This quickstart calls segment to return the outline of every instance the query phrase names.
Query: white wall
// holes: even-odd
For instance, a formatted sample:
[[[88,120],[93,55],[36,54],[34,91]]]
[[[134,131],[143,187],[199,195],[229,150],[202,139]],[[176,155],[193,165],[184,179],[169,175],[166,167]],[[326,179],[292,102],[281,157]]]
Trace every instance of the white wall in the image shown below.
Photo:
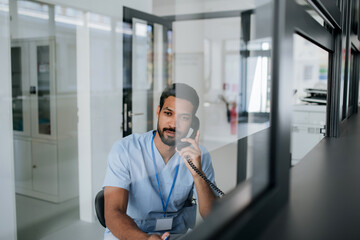
[[[11,90],[10,54],[10,43],[9,16],[7,12],[0,11],[0,57],[2,64],[0,64],[1,79],[0,98],[0,133],[0,151],[1,155],[0,157],[1,161],[0,170],[0,190],[1,194],[0,215],[0,239],[15,240],[16,238],[16,221],[15,198],[14,168],[13,153],[12,114],[11,104],[12,106]]]
[[[121,126],[122,122],[122,34],[115,31],[116,27],[120,27],[122,23],[110,18],[111,23],[110,30],[88,28],[87,22],[92,13],[87,13],[84,18],[85,26],[78,26],[77,38],[78,97],[79,135],[79,172],[80,216],[81,220],[90,222],[94,221],[95,217],[93,204],[95,196],[102,186],[107,165],[107,156],[113,143],[122,136]],[[105,18],[108,16],[101,16]]]

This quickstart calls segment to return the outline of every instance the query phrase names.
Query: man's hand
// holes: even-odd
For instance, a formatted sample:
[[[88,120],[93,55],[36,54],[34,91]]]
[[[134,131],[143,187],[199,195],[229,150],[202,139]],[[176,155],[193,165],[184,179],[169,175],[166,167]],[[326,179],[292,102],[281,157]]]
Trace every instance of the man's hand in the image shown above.
[[[114,187],[107,186],[104,191],[105,203],[105,216],[106,224],[110,231],[119,239],[140,239],[144,240],[149,239],[162,239],[160,238],[149,238],[149,235],[146,233],[141,231],[133,220],[126,214],[128,201],[128,191],[125,189]]]
[[[165,240],[170,234],[169,232],[165,232],[162,236],[154,234],[149,236],[148,240]],[[170,238],[166,239],[169,240],[170,240]]]
[[[187,142],[191,144],[191,145],[182,149],[179,152],[177,149],[178,153],[182,156],[186,165],[193,177],[194,178],[198,178],[199,176],[191,167],[186,160],[186,158],[190,158],[192,162],[199,171],[202,171],[201,166],[201,152],[199,146],[199,142],[200,132],[198,129],[195,139],[189,138],[184,138],[180,140],[183,142]],[[192,144],[193,147],[191,147]]]
[[[201,163],[201,152],[199,146],[199,140],[200,132],[198,131],[195,138],[196,139],[188,138],[181,139],[181,141],[190,143],[193,147],[189,146],[184,148],[178,152],[184,160],[187,167],[191,173],[193,177],[196,190],[197,191],[199,207],[200,215],[203,217],[207,216],[211,211],[212,207],[212,203],[213,203],[216,197],[208,184],[201,178],[199,174],[194,171],[186,160],[186,158],[190,158],[192,162],[199,171],[205,176],[206,175],[202,172]]]

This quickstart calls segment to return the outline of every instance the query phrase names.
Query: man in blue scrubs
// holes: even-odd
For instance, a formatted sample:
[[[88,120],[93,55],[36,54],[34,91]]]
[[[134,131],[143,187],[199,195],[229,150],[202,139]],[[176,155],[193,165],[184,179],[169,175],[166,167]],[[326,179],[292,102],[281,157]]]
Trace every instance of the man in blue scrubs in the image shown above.
[[[185,233],[195,225],[196,205],[187,204],[192,198],[194,192],[197,199],[201,216],[205,217],[210,213],[213,202],[216,196],[209,186],[186,162],[185,157],[190,157],[193,163],[214,184],[214,172],[209,154],[205,148],[199,145],[199,130],[194,139],[186,137],[199,105],[199,98],[195,90],[186,84],[176,83],[165,89],[161,96],[159,105],[156,112],[158,120],[156,131],[152,131],[142,134],[133,134],[115,142],[108,156],[108,166],[104,183],[105,193],[105,216],[107,228],[105,232],[105,239],[165,239],[170,233],[178,234]],[[191,145],[180,150],[175,147],[178,141],[189,142]]]

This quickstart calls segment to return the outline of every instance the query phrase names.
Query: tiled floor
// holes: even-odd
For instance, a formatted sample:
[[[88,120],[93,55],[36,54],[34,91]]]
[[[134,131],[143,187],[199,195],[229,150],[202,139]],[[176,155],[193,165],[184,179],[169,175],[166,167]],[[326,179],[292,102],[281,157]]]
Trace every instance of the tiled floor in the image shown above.
[[[41,240],[80,240],[84,239],[89,240],[99,240],[103,239],[104,232],[104,228],[97,222],[91,223],[84,222],[79,220],[74,223],[60,230],[45,237],[41,238]]]
[[[25,196],[17,194],[16,197],[17,226],[17,240],[36,240],[60,230],[76,222],[79,218],[79,213],[78,200],[77,198],[69,200],[59,204],[49,202]]]

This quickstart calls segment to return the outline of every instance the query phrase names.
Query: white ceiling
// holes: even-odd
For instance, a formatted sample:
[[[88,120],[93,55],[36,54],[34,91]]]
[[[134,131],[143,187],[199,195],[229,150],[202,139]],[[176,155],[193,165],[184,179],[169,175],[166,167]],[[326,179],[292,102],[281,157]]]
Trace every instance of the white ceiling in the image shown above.
[[[223,11],[242,10],[253,9],[268,2],[271,2],[271,0],[153,0],[153,13],[160,16],[173,15],[188,14],[193,13],[212,12]]]

